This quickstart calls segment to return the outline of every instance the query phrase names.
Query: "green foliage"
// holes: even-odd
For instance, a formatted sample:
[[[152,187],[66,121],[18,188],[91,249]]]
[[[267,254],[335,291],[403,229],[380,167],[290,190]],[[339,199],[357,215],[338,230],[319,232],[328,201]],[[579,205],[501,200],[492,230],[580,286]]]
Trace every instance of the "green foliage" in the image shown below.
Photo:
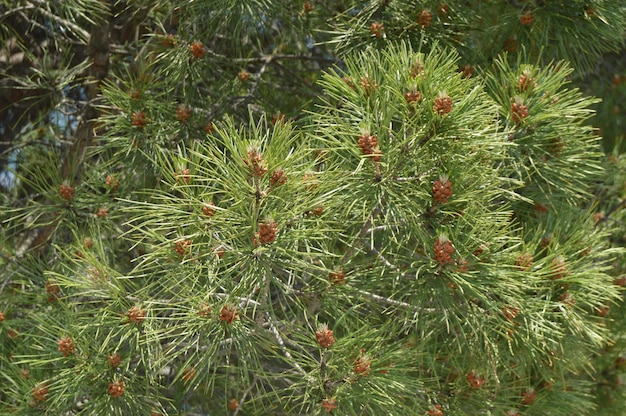
[[[338,28],[334,40],[342,52],[362,48],[364,44],[379,45],[405,39],[414,44],[432,45],[435,40],[460,51],[463,60],[462,64],[483,65],[490,62],[503,51],[515,52],[523,48],[534,57],[542,57],[548,61],[556,57],[570,61],[581,71],[587,71],[593,68],[602,54],[616,49],[623,44],[623,32],[614,28],[624,28],[623,2],[598,0],[594,1],[503,1],[475,0],[463,2],[447,1],[382,1],[368,3],[354,2],[349,12],[339,16]],[[377,28],[372,26],[373,22],[383,25]]]
[[[46,72],[36,66],[24,86],[33,91],[54,76],[56,88],[41,90],[49,104],[25,114],[12,153],[17,160],[0,217],[3,246],[0,256],[0,414],[173,415],[221,414],[542,415],[620,414],[618,382],[623,373],[623,251],[624,161],[618,150],[607,160],[589,122],[596,99],[586,97],[568,81],[622,41],[623,30],[610,30],[610,22],[623,22],[624,10],[620,2],[451,2],[295,3],[290,1],[108,2],[71,1],[60,5],[42,2],[28,19],[73,29],[56,39],[58,51],[81,44],[90,59],[62,58]],[[500,53],[508,38],[516,38],[522,53]],[[19,22],[5,21],[1,33],[18,33]],[[103,67],[95,59],[106,48],[112,56]],[[101,22],[108,19],[110,38],[101,36]],[[419,13],[429,8],[432,21]]]

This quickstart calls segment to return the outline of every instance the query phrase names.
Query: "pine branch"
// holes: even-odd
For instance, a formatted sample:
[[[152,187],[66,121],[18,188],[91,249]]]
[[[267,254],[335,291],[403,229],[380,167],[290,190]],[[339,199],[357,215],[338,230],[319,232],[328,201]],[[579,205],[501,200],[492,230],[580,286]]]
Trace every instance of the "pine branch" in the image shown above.
[[[80,37],[85,44],[90,43],[91,34],[76,24],[60,17],[51,12],[46,9],[46,5],[43,1],[39,0],[35,0],[36,5],[30,2],[31,1],[26,1],[26,6],[31,9],[36,9],[40,13],[50,19],[61,25],[69,28]]]

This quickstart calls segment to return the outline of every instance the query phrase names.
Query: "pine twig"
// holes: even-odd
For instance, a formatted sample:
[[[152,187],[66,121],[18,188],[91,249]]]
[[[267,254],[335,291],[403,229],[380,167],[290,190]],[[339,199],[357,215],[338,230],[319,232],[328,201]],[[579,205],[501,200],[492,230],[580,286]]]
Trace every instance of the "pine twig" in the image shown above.
[[[269,325],[269,329],[282,351],[284,356],[288,359],[293,367],[311,384],[315,383],[314,378],[310,375],[295,361],[293,357],[287,349],[285,343],[274,324],[272,319],[268,312],[266,314],[266,318]]]

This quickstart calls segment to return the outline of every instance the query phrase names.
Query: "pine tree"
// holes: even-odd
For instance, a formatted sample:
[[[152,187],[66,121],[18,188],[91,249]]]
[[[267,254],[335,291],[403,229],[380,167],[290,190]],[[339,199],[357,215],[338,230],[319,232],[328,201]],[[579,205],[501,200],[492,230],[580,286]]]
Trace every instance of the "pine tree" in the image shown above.
[[[264,1],[108,2],[85,0],[61,2],[30,2],[1,6],[4,84],[12,92],[2,125],[13,128],[4,149],[3,249],[0,294],[0,410],[8,414],[172,415],[176,414],[541,415],[621,414],[619,376],[624,369],[622,328],[624,165],[617,149],[608,162],[590,120],[597,100],[584,95],[570,81],[589,73],[602,55],[622,45],[626,12],[622,2],[595,1],[465,2],[316,2]]]

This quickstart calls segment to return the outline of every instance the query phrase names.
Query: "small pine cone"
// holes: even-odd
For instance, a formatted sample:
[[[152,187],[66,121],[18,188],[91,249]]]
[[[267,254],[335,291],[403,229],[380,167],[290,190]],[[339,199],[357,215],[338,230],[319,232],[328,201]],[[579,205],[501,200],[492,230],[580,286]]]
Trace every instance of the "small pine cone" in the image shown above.
[[[143,310],[135,306],[132,306],[128,311],[126,315],[128,317],[129,321],[130,322],[134,323],[138,323],[142,322],[145,318],[145,310]]]
[[[367,132],[362,133],[364,134],[358,136],[358,144],[363,154],[371,156],[371,160],[374,162],[380,162],[382,157],[382,153],[379,149],[376,135],[371,135]]]
[[[99,218],[106,218],[108,215],[108,209],[104,207],[99,207],[97,210],[95,215]]]
[[[58,350],[62,353],[64,357],[66,357],[74,353],[75,349],[75,345],[73,341],[70,337],[64,337],[58,340]]]
[[[232,398],[228,401],[227,406],[227,408],[232,411],[236,411],[239,407],[239,403],[237,399],[236,398]]]
[[[558,256],[551,261],[551,279],[556,280],[561,279],[568,274],[568,269],[564,257]]]
[[[282,124],[286,123],[287,120],[286,115],[280,112],[277,114],[272,116],[271,124],[275,125],[278,123]]]
[[[238,319],[238,311],[236,307],[232,305],[228,304],[227,304],[222,307],[222,308],[219,315],[219,319],[224,322],[228,324],[232,324],[234,321]]]
[[[432,21],[433,15],[431,11],[426,9],[419,12],[417,20],[416,19],[417,24],[425,28],[425,27],[429,27]]]
[[[53,301],[57,299],[60,292],[60,287],[58,284],[54,283],[49,280],[46,281],[46,286],[45,290],[46,292],[49,296],[48,301]]]
[[[448,179],[447,175],[443,174],[434,182],[432,190],[433,198],[436,203],[447,203],[450,196],[452,196],[452,183]]]
[[[466,374],[466,378],[471,387],[475,388],[476,389],[480,389],[484,385],[485,381],[484,377],[481,377],[474,372]]]
[[[105,184],[111,191],[115,191],[119,185],[119,181],[113,176],[108,174],[105,180]]]
[[[328,413],[337,408],[336,402],[336,398],[325,398],[327,399],[323,399],[321,405],[326,411]]]
[[[446,236],[442,234],[435,242],[434,247],[434,259],[442,266],[453,263],[452,257],[451,256],[454,251],[451,241]]]
[[[201,209],[204,216],[211,217],[215,215],[216,209],[214,205],[209,203],[204,203],[206,204],[203,204]]]
[[[190,171],[188,168],[183,168],[185,169],[180,168],[174,175],[175,180],[179,183],[183,183],[188,184],[191,182],[191,178]]]
[[[519,412],[515,409],[509,409],[505,414],[505,416],[521,416]]]
[[[103,276],[101,272],[96,268],[91,266],[87,268],[87,274],[90,279],[95,282],[102,282],[107,280],[107,279],[106,275]]]
[[[272,220],[268,220],[264,223],[259,223],[258,239],[259,244],[270,244],[274,242],[277,237],[278,227],[276,222]]]
[[[250,77],[250,73],[247,70],[243,69],[238,73],[238,78],[240,82],[244,83],[248,81]]]
[[[437,404],[438,405],[433,406],[427,413],[428,416],[445,416],[445,415],[442,409],[441,405]]]
[[[378,84],[375,84],[377,83],[372,81],[367,77],[361,77],[359,83],[359,84],[364,91],[368,96],[370,95],[372,91],[378,88]]]
[[[88,237],[85,237],[83,240],[83,244],[87,249],[91,249],[92,248],[94,243],[93,242],[92,238]]]
[[[415,78],[422,76],[425,74],[425,67],[422,61],[420,60],[416,60],[411,66],[411,75]]]
[[[516,39],[512,38],[506,38],[503,45],[503,50],[504,50],[510,53],[516,52],[518,48],[518,43]]]
[[[517,86],[520,91],[532,91],[537,85],[534,78],[531,77],[530,71],[526,70],[520,75],[518,79]]]
[[[440,2],[437,7],[437,15],[442,18],[446,16],[447,16],[450,11],[450,7],[442,2]]]
[[[33,388],[32,393],[32,397],[35,404],[36,405],[38,405],[46,401],[49,390],[45,383],[40,383]]]
[[[488,244],[483,244],[485,243],[481,244],[480,244],[478,248],[473,251],[473,255],[477,257],[479,257],[485,253],[485,251],[487,251],[489,247]]]
[[[372,35],[376,36],[378,38],[382,38],[383,36],[384,28],[384,24],[382,23],[376,22],[372,22],[370,27],[370,31]]]
[[[548,208],[546,205],[536,201],[533,208],[536,213],[540,214],[544,214],[548,212]]]
[[[329,281],[332,285],[336,285],[345,284],[345,277],[346,277],[345,273],[341,270],[337,271],[336,271],[329,273],[328,279]]]
[[[131,122],[133,126],[140,130],[144,128],[147,123],[147,117],[145,112],[143,111],[139,111],[141,112],[134,112],[131,117]]]
[[[606,219],[606,215],[604,215],[604,212],[597,212],[593,214],[593,222],[597,224],[600,222],[605,220]]]
[[[540,245],[542,249],[545,248],[551,244],[552,240],[552,239],[551,235],[545,235],[547,236],[543,237],[540,243]]]
[[[204,318],[208,317],[210,315],[211,311],[211,307],[205,304],[201,304],[197,312],[198,315]]]
[[[57,284],[53,283],[48,280],[46,283],[46,293],[48,293],[48,301],[51,302],[57,300],[60,292],[60,286]]]
[[[310,215],[317,216],[321,216],[324,212],[324,208],[323,206],[319,206],[307,212]]]
[[[60,194],[63,199],[68,201],[72,199],[73,199],[74,195],[75,188],[64,183],[60,185],[59,190]]]
[[[465,64],[461,69],[462,77],[465,78],[469,78],[473,75],[474,71],[474,67],[468,64]]]
[[[332,346],[335,342],[332,329],[331,331],[326,324],[322,324],[318,329],[315,334],[317,342],[322,348],[328,348]]]
[[[617,286],[624,287],[626,286],[626,276],[622,276],[613,280],[613,284]]]
[[[605,317],[609,312],[609,308],[605,306],[600,306],[595,308],[596,315],[600,317]]]
[[[516,264],[519,270],[523,271],[527,271],[528,270],[532,267],[534,263],[533,264],[534,259],[532,253],[524,253],[520,255],[519,255],[516,260]]]
[[[247,151],[247,156],[249,157],[242,159],[251,172],[255,177],[260,177],[266,173],[268,169],[265,161],[262,154],[255,148],[249,148]]]
[[[137,101],[141,99],[142,98],[142,94],[141,90],[138,89],[134,89],[134,90],[130,92],[130,98],[135,101]]]
[[[184,105],[180,104],[182,105],[178,105],[176,112],[176,120],[180,121],[182,123],[186,124],[188,120],[191,116],[191,112],[189,108]]]
[[[520,16],[520,23],[525,26],[528,26],[532,24],[534,20],[534,14],[524,11]]]
[[[371,360],[367,355],[363,355],[361,356],[355,360],[353,370],[355,374],[359,375],[364,377],[369,375],[370,368],[371,364]]]
[[[284,169],[275,169],[272,173],[270,180],[271,185],[275,187],[286,184],[287,178]]]
[[[111,354],[107,356],[107,361],[109,365],[113,368],[117,368],[121,363],[121,358],[120,354],[116,354],[118,353],[114,354]]]
[[[422,99],[422,95],[420,91],[410,91],[405,94],[405,96],[406,102],[410,104],[415,103],[420,103]]]
[[[181,240],[176,242],[175,245],[174,250],[182,257],[188,253],[190,249],[191,245],[191,240],[186,239],[188,240]]]
[[[355,87],[354,82],[350,79],[352,78],[346,77],[342,77],[342,81],[352,89],[356,88]]]
[[[303,11],[304,13],[308,13],[312,11],[314,6],[312,2],[304,2],[303,5]]]
[[[109,382],[107,390],[108,394],[112,396],[113,397],[119,397],[123,396],[125,388],[124,387],[124,382],[120,380],[121,381],[113,382]]]
[[[453,102],[446,92],[442,92],[435,98],[434,108],[435,112],[439,115],[444,115],[452,112]]]
[[[523,120],[528,117],[529,114],[527,106],[522,104],[521,98],[517,97],[514,101],[511,107],[511,118],[515,123],[519,123]]]
[[[533,404],[536,398],[536,392],[534,388],[529,388],[527,389],[521,393],[522,400],[522,404],[528,406]]]
[[[0,311],[0,323],[5,321],[5,316],[4,312]]]
[[[190,50],[192,54],[195,59],[200,59],[204,56],[205,52],[204,48],[202,43],[198,41],[194,42],[190,45]]]
[[[377,146],[377,139],[375,135],[369,135],[369,133],[365,133],[358,136],[358,144],[363,154],[371,154],[373,148]]]
[[[161,44],[166,47],[170,47],[174,46],[177,42],[175,36],[172,34],[168,34],[167,36],[163,36],[161,39]]]

